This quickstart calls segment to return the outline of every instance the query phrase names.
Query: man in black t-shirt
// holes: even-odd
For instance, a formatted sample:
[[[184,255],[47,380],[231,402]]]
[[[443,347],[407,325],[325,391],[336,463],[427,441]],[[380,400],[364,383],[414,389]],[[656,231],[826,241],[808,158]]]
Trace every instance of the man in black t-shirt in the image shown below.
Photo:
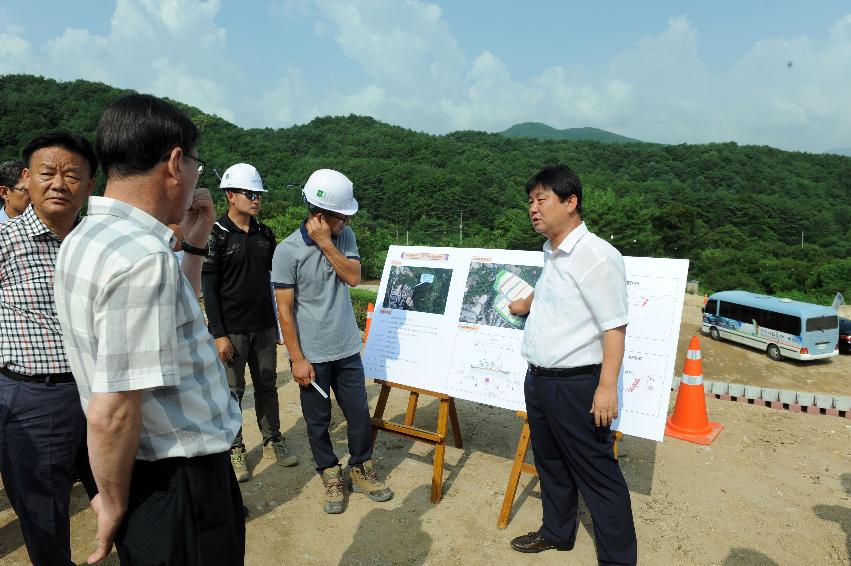
[[[272,230],[256,220],[264,191],[259,172],[251,165],[239,163],[227,168],[219,186],[226,191],[229,211],[214,224],[202,273],[202,286],[210,331],[214,338],[219,355],[226,368],[229,386],[241,402],[245,389],[245,368],[247,362],[253,383],[257,421],[263,438],[263,455],[283,466],[297,465],[297,457],[290,452],[280,432],[279,404],[276,383],[276,345],[277,329],[270,284],[270,270],[276,242]],[[241,429],[232,444],[231,459],[238,481],[243,482],[251,478]]]

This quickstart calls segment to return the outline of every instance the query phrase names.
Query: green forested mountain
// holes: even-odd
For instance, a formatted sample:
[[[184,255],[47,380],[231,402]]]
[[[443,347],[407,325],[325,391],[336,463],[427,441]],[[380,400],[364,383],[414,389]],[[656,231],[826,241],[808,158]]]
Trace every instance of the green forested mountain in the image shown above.
[[[603,143],[636,143],[641,141],[607,131],[591,127],[569,128],[560,130],[539,122],[526,122],[516,124],[499,134],[511,138],[527,138],[543,140],[597,141]]]
[[[544,165],[564,162],[576,169],[585,184],[585,218],[590,228],[616,245],[624,254],[689,258],[691,275],[707,290],[738,288],[827,302],[837,290],[851,298],[851,157],[801,153],[732,143],[670,146],[640,143],[608,144],[592,141],[545,141],[466,131],[435,137],[358,116],[318,118],[307,124],[284,129],[243,129],[194,108],[183,106],[203,132],[199,153],[209,164],[199,184],[218,187],[214,172],[241,160],[256,165],[272,193],[264,205],[263,218],[281,238],[295,228],[305,213],[298,188],[286,186],[304,182],[312,170],[324,167],[339,169],[353,179],[362,211],[353,219],[367,276],[379,275],[389,243],[527,249],[539,249],[543,239],[531,230],[526,212],[524,182]],[[21,75],[0,77],[0,160],[18,156],[22,145],[37,132],[54,127],[68,128],[93,138],[97,120],[105,104],[125,92],[105,85],[81,81],[65,83]],[[460,241],[459,224],[463,213],[463,237]]]

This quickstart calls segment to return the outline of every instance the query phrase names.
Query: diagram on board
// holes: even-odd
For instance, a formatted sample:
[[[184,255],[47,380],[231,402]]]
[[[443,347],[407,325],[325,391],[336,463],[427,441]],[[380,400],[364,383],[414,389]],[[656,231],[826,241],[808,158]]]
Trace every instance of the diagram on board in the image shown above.
[[[523,379],[525,375],[525,362],[520,355],[516,338],[495,334],[462,330],[457,334],[448,375],[448,386],[450,390],[488,400],[498,406],[513,406],[517,398],[523,394]]]
[[[628,336],[639,336],[643,339],[665,341],[672,339],[672,328],[671,320],[673,315],[674,297],[676,279],[670,279],[670,286],[664,278],[633,276],[627,282],[629,324],[627,328]]]
[[[666,379],[659,369],[663,371],[666,361],[664,356],[642,352],[632,352],[628,351],[625,354],[620,386],[622,393],[623,410],[654,416],[659,413],[661,388],[666,387],[670,390],[670,378]]]
[[[471,262],[458,322],[521,330],[525,327],[525,318],[512,315],[509,310],[510,303],[518,299],[526,298],[534,289],[534,284],[540,276],[542,268],[537,266]]]

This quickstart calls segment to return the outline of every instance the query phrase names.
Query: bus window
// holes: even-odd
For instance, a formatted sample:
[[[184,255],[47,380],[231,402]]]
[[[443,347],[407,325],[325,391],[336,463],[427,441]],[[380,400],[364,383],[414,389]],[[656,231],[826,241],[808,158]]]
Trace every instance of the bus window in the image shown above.
[[[838,328],[838,316],[822,316],[824,317],[811,318],[806,320],[806,328],[807,332],[814,331],[833,330]]]
[[[707,314],[714,315],[717,313],[717,301],[715,300],[709,300],[705,306],[703,311]]]

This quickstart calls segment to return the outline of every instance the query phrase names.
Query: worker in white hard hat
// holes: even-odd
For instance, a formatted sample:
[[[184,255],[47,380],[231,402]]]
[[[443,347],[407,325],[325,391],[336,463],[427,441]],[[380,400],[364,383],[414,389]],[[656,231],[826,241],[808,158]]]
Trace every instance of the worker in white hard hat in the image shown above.
[[[362,344],[348,289],[359,284],[361,277],[361,264],[354,232],[346,223],[358,211],[358,204],[353,195],[353,183],[344,175],[328,168],[313,172],[304,186],[304,197],[309,207],[309,215],[300,227],[278,245],[273,258],[272,277],[278,308],[278,317],[290,359],[294,379],[300,386],[300,398],[311,450],[325,489],[323,509],[326,513],[341,513],[344,509],[344,485],[340,463],[334,452],[328,429],[331,421],[331,403],[328,396],[331,389],[347,420],[350,477],[353,491],[363,493],[373,501],[388,501],[394,493],[377,477],[372,460],[371,424],[365,388],[365,377],[360,355]]]
[[[283,466],[295,466],[299,460],[289,449],[280,431],[279,403],[276,381],[277,325],[270,284],[270,273],[276,241],[273,230],[256,220],[265,191],[259,172],[250,164],[238,163],[228,168],[221,179],[220,188],[225,191],[229,210],[213,225],[202,273],[202,285],[210,331],[214,338],[217,350],[226,370],[229,387],[241,403],[246,388],[245,369],[248,364],[253,384],[257,422],[263,439],[263,456]],[[238,482],[248,481],[250,475],[241,428],[232,444],[231,461]]]

